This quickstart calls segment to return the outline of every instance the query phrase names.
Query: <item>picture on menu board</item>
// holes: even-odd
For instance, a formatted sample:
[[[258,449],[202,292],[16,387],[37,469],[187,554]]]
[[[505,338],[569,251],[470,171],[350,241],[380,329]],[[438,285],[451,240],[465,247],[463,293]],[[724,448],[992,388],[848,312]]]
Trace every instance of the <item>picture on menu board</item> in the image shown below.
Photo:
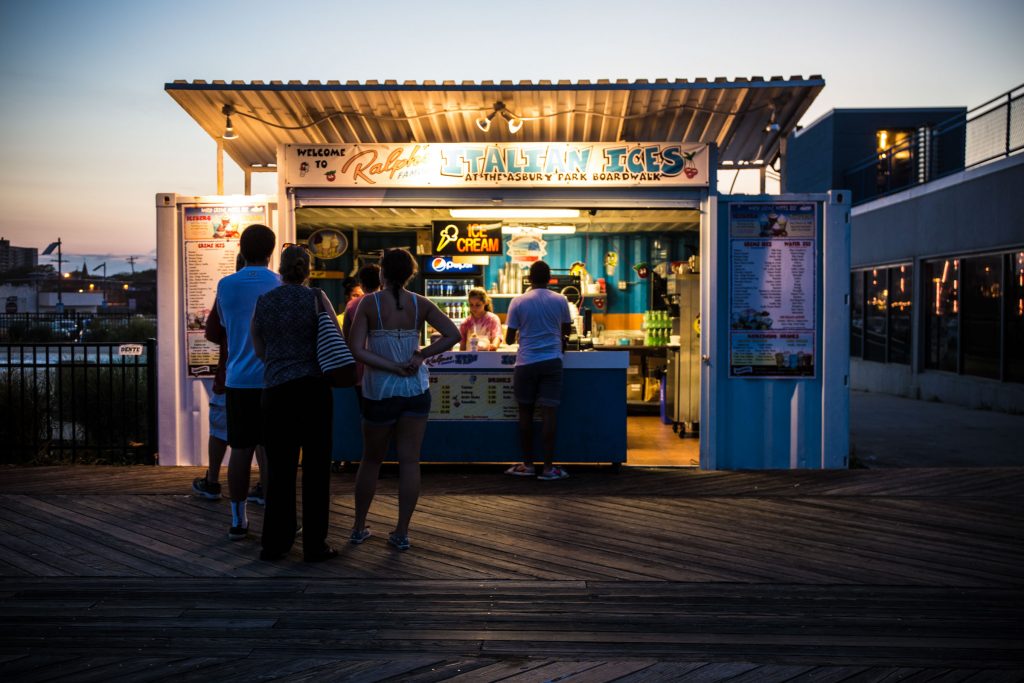
[[[730,378],[814,378],[816,365],[817,219],[817,206],[813,203],[736,203],[730,205],[729,226],[730,248],[729,270],[730,282]]]

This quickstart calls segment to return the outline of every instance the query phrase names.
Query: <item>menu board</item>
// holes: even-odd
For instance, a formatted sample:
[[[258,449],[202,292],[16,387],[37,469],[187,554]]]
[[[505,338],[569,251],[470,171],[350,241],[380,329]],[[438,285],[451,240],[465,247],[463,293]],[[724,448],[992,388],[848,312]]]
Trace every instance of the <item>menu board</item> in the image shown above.
[[[430,378],[431,406],[430,420],[453,421],[481,421],[518,420],[518,406],[513,394],[511,372],[491,373],[444,373],[431,373]]]
[[[184,208],[182,231],[183,249],[186,365],[190,377],[210,377],[214,375],[219,355],[219,347],[205,339],[205,326],[215,299],[217,283],[221,278],[234,272],[241,232],[249,225],[266,222],[266,206],[194,206]]]
[[[735,203],[730,205],[730,377],[779,378],[811,378],[815,377],[817,262],[817,206],[813,203]]]

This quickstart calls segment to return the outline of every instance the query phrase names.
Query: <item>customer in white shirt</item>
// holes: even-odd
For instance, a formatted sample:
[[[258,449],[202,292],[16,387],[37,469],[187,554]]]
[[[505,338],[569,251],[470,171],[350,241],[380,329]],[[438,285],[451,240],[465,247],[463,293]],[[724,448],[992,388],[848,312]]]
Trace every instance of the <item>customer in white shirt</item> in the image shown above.
[[[547,288],[551,275],[550,266],[543,261],[536,261],[530,268],[531,289],[512,300],[508,309],[506,340],[507,344],[514,344],[518,335],[518,348],[513,376],[513,389],[519,411],[519,432],[523,462],[509,468],[505,473],[516,476],[533,476],[546,481],[568,478],[564,469],[553,465],[557,425],[557,413],[560,402],[562,383],[562,358],[567,337],[572,329],[568,300],[564,296]],[[538,475],[534,465],[534,413],[539,408],[542,421],[541,437],[544,466]]]

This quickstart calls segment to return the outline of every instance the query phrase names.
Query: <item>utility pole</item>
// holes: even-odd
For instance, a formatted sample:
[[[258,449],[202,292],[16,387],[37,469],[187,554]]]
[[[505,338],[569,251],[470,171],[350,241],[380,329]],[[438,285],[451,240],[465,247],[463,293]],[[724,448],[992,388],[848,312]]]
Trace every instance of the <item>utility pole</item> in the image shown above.
[[[135,273],[134,268],[134,264],[136,260],[137,257],[133,256],[129,256],[125,259],[129,264],[131,268],[131,274],[134,275]]]

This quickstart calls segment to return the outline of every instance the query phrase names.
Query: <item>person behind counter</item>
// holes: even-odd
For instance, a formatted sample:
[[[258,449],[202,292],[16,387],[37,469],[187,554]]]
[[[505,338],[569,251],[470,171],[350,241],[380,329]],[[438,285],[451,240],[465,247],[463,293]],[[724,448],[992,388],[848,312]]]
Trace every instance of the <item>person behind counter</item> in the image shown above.
[[[567,297],[546,288],[550,278],[550,267],[542,260],[532,264],[529,272],[530,290],[511,301],[507,318],[507,344],[514,344],[518,333],[518,347],[513,375],[513,393],[518,404],[519,432],[523,462],[507,469],[506,474],[517,476],[535,476],[544,481],[568,478],[566,470],[552,465],[557,431],[557,415],[562,386],[562,357],[571,327],[570,312]],[[541,473],[537,476],[534,464],[534,408],[540,408],[542,423],[541,438],[544,464]]]
[[[472,288],[467,296],[470,315],[464,320],[459,329],[461,335],[460,350],[477,350],[483,351],[497,349],[501,342],[501,322],[497,315],[493,313],[492,301],[484,288]],[[477,340],[478,348],[472,349],[470,341],[475,336]]]
[[[349,543],[360,544],[370,536],[366,518],[375,494],[381,463],[386,455],[390,439],[394,437],[399,463],[399,509],[397,525],[386,541],[399,550],[409,549],[408,527],[420,493],[419,456],[430,410],[429,378],[424,359],[452,348],[459,340],[458,328],[432,301],[405,288],[415,273],[415,258],[405,249],[389,249],[381,257],[381,291],[364,296],[360,301],[352,324],[350,348],[357,360],[364,363],[362,416],[364,451],[356,476],[355,491],[355,516]],[[438,340],[423,348],[418,343],[424,320],[442,335]]]
[[[284,284],[258,297],[251,323],[251,336],[256,355],[265,362],[265,386],[262,399],[262,418],[269,475],[260,559],[272,561],[283,558],[293,545],[296,534],[296,481],[300,450],[302,454],[302,527],[304,559],[308,562],[324,561],[336,556],[338,552],[326,542],[329,527],[333,400],[332,391],[320,368],[317,358],[318,307],[334,318],[334,311],[329,300],[322,290],[309,288],[305,283],[309,276],[311,256],[303,246],[290,246],[281,254],[280,273]],[[355,382],[355,360],[344,350],[343,358],[351,385]]]

